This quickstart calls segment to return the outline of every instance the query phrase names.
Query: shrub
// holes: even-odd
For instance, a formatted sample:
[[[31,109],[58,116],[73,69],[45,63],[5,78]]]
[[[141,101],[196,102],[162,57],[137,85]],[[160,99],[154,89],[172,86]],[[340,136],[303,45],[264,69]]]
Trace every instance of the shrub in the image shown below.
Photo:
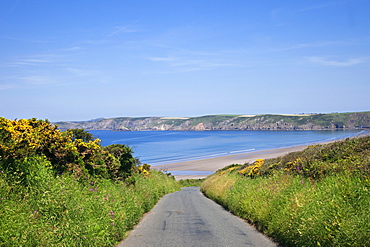
[[[60,131],[48,121],[38,120],[34,119],[8,120],[4,118],[0,118],[0,156],[2,163],[8,167],[15,165],[17,160],[21,160],[33,156],[41,156],[49,160],[52,165],[53,171],[61,173],[68,172],[80,177],[88,175],[114,179],[123,179],[130,176],[138,161],[132,155],[133,152],[130,147],[119,144],[113,145],[103,148],[100,144],[100,140],[95,138],[89,133],[81,129],[74,130]]]
[[[119,144],[111,144],[113,145],[106,146],[103,150],[108,152],[114,156],[119,162],[119,166],[115,168],[114,173],[116,177],[126,177],[130,176],[133,170],[138,162],[132,155],[133,153],[132,149],[125,145]]]

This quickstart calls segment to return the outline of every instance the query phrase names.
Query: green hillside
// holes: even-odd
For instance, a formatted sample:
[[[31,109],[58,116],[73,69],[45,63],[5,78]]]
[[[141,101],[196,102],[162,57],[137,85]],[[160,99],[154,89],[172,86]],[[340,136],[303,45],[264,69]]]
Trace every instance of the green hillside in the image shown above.
[[[310,114],[302,114],[280,115],[275,114],[255,115],[213,115],[185,118],[187,117],[145,117],[135,118],[125,117],[102,119],[94,121],[68,122],[61,122],[55,123],[62,129],[66,129],[81,128],[89,130],[118,130],[125,131],[132,130],[136,131],[145,130],[321,130],[352,129],[370,129],[370,112],[357,112],[353,113]]]

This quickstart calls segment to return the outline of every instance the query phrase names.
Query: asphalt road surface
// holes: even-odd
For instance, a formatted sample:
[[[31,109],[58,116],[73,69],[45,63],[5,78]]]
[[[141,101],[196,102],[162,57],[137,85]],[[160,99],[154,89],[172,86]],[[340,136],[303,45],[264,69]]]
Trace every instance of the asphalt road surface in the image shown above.
[[[188,187],[174,193],[169,194],[162,198],[149,214],[147,214],[143,219],[124,241],[119,244],[118,247],[186,247],[192,246],[199,247],[205,246],[220,247],[256,246],[267,247],[278,246],[251,226],[239,218],[226,211],[219,205],[204,196],[200,191],[199,187]]]

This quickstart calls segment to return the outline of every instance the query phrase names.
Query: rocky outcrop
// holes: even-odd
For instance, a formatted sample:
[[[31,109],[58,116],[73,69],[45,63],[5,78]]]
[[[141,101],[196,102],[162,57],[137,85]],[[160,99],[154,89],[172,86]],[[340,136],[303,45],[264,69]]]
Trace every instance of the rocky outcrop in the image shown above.
[[[193,131],[216,130],[325,130],[348,129],[370,129],[370,112],[359,112],[357,113],[316,114],[302,115],[243,115],[239,116],[217,115],[188,118],[169,118],[153,117],[131,118],[120,118],[100,119],[92,121],[72,122],[60,122],[56,123],[60,129],[82,128],[88,130],[104,130],[127,131],[166,130],[177,130],[182,131],[189,130]]]

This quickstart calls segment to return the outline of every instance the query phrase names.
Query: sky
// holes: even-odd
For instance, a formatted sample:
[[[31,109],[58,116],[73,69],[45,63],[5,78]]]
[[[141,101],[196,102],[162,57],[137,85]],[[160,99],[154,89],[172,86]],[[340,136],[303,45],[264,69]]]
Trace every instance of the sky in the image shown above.
[[[219,114],[276,114],[354,112],[370,110],[370,0],[208,0],[0,0],[0,116],[10,119],[35,118],[55,121],[80,121],[98,118],[159,116],[164,117],[188,117]]]

